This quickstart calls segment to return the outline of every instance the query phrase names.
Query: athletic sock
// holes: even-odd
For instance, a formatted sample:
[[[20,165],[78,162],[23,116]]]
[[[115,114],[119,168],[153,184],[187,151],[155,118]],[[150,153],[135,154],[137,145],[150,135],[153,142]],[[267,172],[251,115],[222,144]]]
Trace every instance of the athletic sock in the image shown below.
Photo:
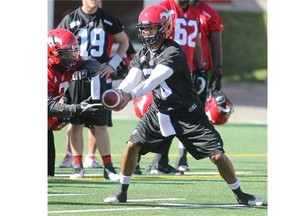
[[[73,157],[74,165],[79,164],[83,165],[82,164],[82,155],[78,155]]]
[[[111,164],[112,162],[112,160],[111,155],[105,155],[107,156],[102,156],[102,159],[104,166],[108,164]]]

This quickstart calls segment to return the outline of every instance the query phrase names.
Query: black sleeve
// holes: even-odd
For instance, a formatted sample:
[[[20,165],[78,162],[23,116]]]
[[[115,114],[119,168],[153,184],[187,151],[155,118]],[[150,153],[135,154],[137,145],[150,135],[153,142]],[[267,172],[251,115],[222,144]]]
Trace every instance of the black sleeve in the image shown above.
[[[79,105],[73,104],[70,105],[66,104],[59,103],[53,99],[52,95],[51,93],[50,95],[48,91],[48,114],[49,117],[68,118],[73,117],[77,115],[81,112],[81,109]]]
[[[88,73],[88,77],[92,77],[98,75],[102,67],[102,65],[94,58],[90,56],[86,57],[84,57],[84,58],[77,67],[76,69],[77,71],[81,70],[86,69]]]

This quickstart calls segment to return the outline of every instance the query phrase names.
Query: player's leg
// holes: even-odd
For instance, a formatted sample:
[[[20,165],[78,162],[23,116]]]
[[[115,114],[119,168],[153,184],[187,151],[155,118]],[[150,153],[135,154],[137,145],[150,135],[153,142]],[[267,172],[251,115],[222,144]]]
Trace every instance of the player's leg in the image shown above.
[[[227,182],[228,186],[233,192],[239,204],[249,205],[254,206],[259,206],[264,204],[264,198],[259,196],[255,196],[247,193],[244,193],[240,187],[240,184],[238,178],[236,177],[235,170],[232,163],[228,157],[223,153],[218,153],[218,154],[211,156],[210,159],[217,167],[219,173],[223,179]]]
[[[83,155],[84,145],[83,130],[84,124],[72,124],[71,127],[71,138],[70,136],[71,144],[71,149],[73,157],[74,167],[74,174],[71,175],[70,178],[83,178],[84,176],[84,171],[82,159]]]
[[[102,158],[104,169],[104,173],[103,175],[105,179],[109,179],[113,181],[118,181],[120,177],[120,176],[115,169],[113,165],[112,160],[110,145],[110,139],[107,126],[106,125],[102,126],[100,126],[94,125],[95,130],[95,137],[97,140],[97,142],[98,150]]]
[[[103,166],[97,162],[96,157],[97,144],[97,140],[95,134],[95,129],[93,126],[89,125],[84,125],[89,128],[87,133],[88,143],[87,150],[87,154],[84,160],[83,166],[85,167],[83,168],[102,168]]]
[[[180,174],[179,171],[169,164],[169,153],[170,147],[172,143],[172,139],[168,139],[164,141],[165,144],[160,148],[154,156],[154,157],[151,164],[150,174]]]
[[[129,139],[126,144],[125,148],[122,154],[120,177],[120,187],[117,193],[106,198],[104,202],[108,203],[127,202],[127,193],[131,180],[133,171],[135,170],[137,164],[138,154],[144,155],[154,149],[159,149],[163,143],[163,137],[159,129],[159,124],[157,124],[157,111],[151,108],[140,121],[136,126],[133,133],[131,134]]]
[[[187,151],[181,142],[179,141],[178,145],[179,147],[179,155],[177,159],[176,160],[176,164],[175,168],[179,170],[184,172],[189,171],[189,168],[187,160]]]
[[[236,200],[241,204],[249,205],[253,206],[258,205],[264,205],[264,198],[245,193],[241,190],[239,181],[236,175],[234,167],[231,161],[225,154],[223,147],[223,141],[220,135],[213,125],[209,123],[208,118],[202,118],[201,122],[198,120],[194,128],[190,123],[190,128],[186,126],[184,130],[186,135],[179,137],[181,141],[189,153],[196,159],[201,159],[209,157],[212,162],[216,165],[220,175],[225,181],[236,197]],[[183,122],[187,122],[186,118]],[[201,148],[201,151],[197,150]],[[202,114],[205,115],[205,113]],[[193,143],[193,145],[190,144]]]
[[[141,155],[138,155],[136,168],[135,169],[133,172],[133,174],[140,175],[142,174],[141,168],[140,167]]]
[[[127,200],[127,194],[128,188],[131,182],[132,174],[136,167],[137,163],[138,154],[141,147],[137,145],[130,141],[128,141],[124,150],[122,154],[121,163],[120,186],[119,191],[115,194],[106,198],[103,202],[109,203],[126,202]]]
[[[56,152],[55,148],[54,135],[52,130],[48,130],[48,176],[54,176],[55,172],[55,162]]]
[[[73,156],[71,150],[70,140],[71,130],[71,124],[68,124],[66,130],[66,144],[65,142],[66,149],[66,153],[64,158],[62,162],[59,166],[61,168],[71,168],[73,165]]]

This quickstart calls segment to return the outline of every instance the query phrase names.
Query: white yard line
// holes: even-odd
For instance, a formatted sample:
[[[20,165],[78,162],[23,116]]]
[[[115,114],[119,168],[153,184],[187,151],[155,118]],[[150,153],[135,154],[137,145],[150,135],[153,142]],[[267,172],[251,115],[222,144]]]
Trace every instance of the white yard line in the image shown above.
[[[73,210],[53,211],[48,211],[48,214],[60,214],[69,213],[73,214],[74,213],[95,212],[119,211],[128,211],[149,210],[155,210],[176,209],[180,209],[178,208],[185,209],[191,209],[212,208],[217,208],[230,209],[249,208],[251,208],[247,206],[238,204],[222,204],[224,205],[218,204],[210,204],[212,205],[206,204],[201,205],[197,204],[185,204],[177,203],[179,204],[171,203],[158,203],[159,206],[151,207],[142,207],[114,208],[108,208],[98,209],[100,208],[94,209]],[[128,200],[128,202],[144,202],[164,200],[186,200],[182,198],[164,198],[162,199],[152,199],[132,200]]]

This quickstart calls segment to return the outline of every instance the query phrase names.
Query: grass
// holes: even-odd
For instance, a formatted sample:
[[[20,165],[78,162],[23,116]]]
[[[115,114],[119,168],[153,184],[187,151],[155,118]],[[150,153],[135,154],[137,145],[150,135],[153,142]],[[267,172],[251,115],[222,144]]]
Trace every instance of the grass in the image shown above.
[[[241,12],[242,13],[228,12],[220,12],[224,25],[224,30],[222,34],[223,46],[223,70],[224,74],[223,79],[230,81],[261,82],[267,79],[267,13]]]
[[[260,216],[267,215],[267,207],[259,207],[255,208],[242,206],[237,204],[233,194],[216,171],[215,166],[207,159],[197,161],[191,157],[187,158],[191,171],[187,174],[179,176],[165,175],[160,176],[150,175],[145,171],[145,167],[151,162],[153,155],[149,153],[143,156],[140,165],[144,175],[134,175],[129,189],[128,202],[124,204],[118,204],[110,205],[102,203],[105,198],[118,190],[119,183],[105,180],[102,176],[104,170],[100,169],[86,169],[86,173],[85,178],[78,180],[70,180],[68,175],[72,173],[72,169],[56,168],[56,176],[48,179],[48,215],[136,215],[140,216],[153,215],[194,215],[198,216],[223,215],[231,216],[235,215],[256,216]],[[242,189],[247,192],[260,195],[267,198],[267,125],[233,124],[229,123],[221,126],[216,126],[222,137],[225,143],[226,152],[235,167],[240,180]],[[119,119],[113,120],[114,126],[108,129],[111,136],[112,156],[115,167],[119,170],[121,155],[124,148],[125,142],[136,124],[136,119],[123,120]],[[55,133],[55,137],[57,148],[57,152],[56,165],[60,164],[64,156],[65,150],[65,129]],[[178,154],[178,142],[175,138],[171,147],[169,156],[171,165],[174,165]],[[98,161],[103,162],[97,152]],[[86,154],[86,145],[83,153]]]

